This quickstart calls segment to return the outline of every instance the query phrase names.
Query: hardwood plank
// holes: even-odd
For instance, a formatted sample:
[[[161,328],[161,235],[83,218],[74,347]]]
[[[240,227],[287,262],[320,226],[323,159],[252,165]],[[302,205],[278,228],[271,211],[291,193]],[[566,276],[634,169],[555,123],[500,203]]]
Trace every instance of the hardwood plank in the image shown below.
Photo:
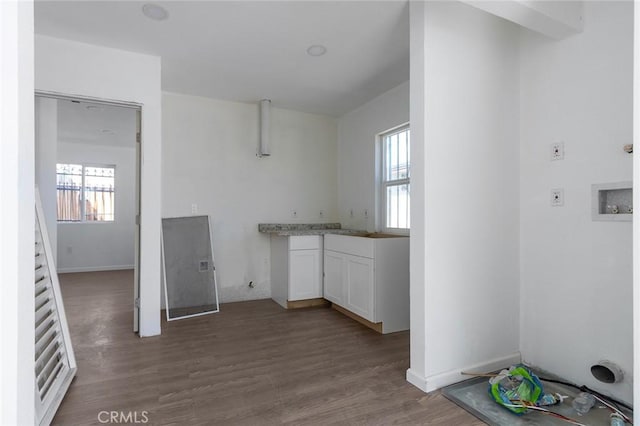
[[[99,411],[148,412],[149,425],[325,425],[329,424],[362,425],[405,424],[452,425],[480,425],[484,424],[437,393],[426,395],[405,381],[405,372],[409,365],[409,332],[381,335],[332,309],[318,308],[285,310],[271,300],[263,300],[222,304],[219,313],[171,322],[162,321],[163,336],[141,339],[132,332],[133,276],[132,270],[90,273],[62,274],[60,280],[78,365],[78,373],[54,420],[54,424],[69,425],[101,424],[98,419]]]
[[[379,333],[382,333],[383,323],[374,323],[334,303],[331,304],[332,308],[341,313],[369,328]]]
[[[310,299],[294,301],[287,301],[287,309],[294,309],[314,307],[324,306],[328,307],[330,302],[323,298],[316,298],[314,299]]]

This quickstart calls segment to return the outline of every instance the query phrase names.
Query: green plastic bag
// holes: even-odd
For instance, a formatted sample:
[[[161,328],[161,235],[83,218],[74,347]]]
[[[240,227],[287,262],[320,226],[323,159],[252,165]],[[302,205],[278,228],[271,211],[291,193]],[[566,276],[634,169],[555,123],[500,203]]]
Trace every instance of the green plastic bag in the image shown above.
[[[544,393],[542,384],[539,379],[529,368],[522,364],[518,364],[509,368],[509,370],[502,370],[498,376],[492,378],[489,382],[489,393],[495,401],[517,415],[522,415],[527,411],[527,407],[520,407],[524,402],[538,405]]]

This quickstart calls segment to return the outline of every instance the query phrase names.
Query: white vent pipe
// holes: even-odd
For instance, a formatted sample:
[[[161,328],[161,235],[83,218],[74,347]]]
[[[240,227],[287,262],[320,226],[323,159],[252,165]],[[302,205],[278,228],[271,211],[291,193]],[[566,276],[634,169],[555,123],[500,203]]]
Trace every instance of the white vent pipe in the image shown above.
[[[260,115],[260,134],[258,152],[258,157],[270,156],[270,117],[271,101],[268,99],[261,100],[259,105]]]

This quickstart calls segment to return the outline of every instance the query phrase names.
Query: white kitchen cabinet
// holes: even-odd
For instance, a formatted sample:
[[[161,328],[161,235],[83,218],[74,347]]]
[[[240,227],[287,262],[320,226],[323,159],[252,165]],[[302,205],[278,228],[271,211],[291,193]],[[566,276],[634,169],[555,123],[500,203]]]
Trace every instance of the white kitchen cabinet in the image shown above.
[[[322,273],[322,261],[323,241],[321,235],[288,236],[271,235],[271,276],[272,298],[283,307],[290,308],[295,306],[290,302],[310,301],[309,305],[316,304],[315,300],[323,298]],[[305,306],[305,303],[298,303],[297,306]]]
[[[325,250],[324,253],[324,298],[339,305],[343,306],[345,302],[343,279],[345,259],[345,254],[337,252]]]
[[[350,311],[372,322],[377,322],[374,310],[375,292],[374,283],[374,261],[373,259],[350,255],[345,255],[345,287],[346,298],[344,307]]]
[[[363,319],[383,333],[387,333],[409,329],[409,238],[404,236],[392,236],[381,234],[372,234],[368,237],[361,237],[327,234],[324,240],[324,297],[331,302]]]
[[[292,301],[309,299],[322,297],[321,273],[321,267],[322,261],[319,249],[302,249],[298,250],[289,250],[289,295],[288,300]]]

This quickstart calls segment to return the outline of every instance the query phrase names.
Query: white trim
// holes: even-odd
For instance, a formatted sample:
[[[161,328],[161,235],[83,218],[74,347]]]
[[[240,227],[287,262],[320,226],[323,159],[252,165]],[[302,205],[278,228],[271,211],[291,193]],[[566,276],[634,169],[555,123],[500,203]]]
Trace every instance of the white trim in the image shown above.
[[[374,230],[381,230],[384,222],[384,200],[382,196],[382,188],[383,164],[382,145],[383,147],[382,133],[380,133],[375,135],[375,149],[374,156],[375,160],[374,175],[375,179],[374,204]]]
[[[406,380],[413,385],[419,389],[426,393],[427,391],[427,383],[426,378],[416,373],[410,368],[406,372]]]
[[[492,372],[521,362],[521,355],[519,351],[502,357],[489,360],[479,363],[442,373],[437,374],[426,378],[424,392],[431,392],[450,385],[469,379],[469,377],[461,374],[461,372]]]
[[[62,100],[66,100],[88,102],[99,104],[123,107],[140,110],[143,105],[140,103],[123,101],[112,99],[103,98],[81,95],[71,95],[54,91],[36,90],[35,95],[40,97],[44,97]]]
[[[58,274],[67,273],[93,272],[109,271],[126,270],[130,270],[134,269],[134,265],[113,265],[109,266],[98,266],[80,267],[58,268]]]
[[[193,314],[177,317],[172,318],[167,318],[167,322],[168,321],[172,321],[185,319],[190,318],[207,315],[217,313],[219,312],[219,307],[218,309],[213,311],[209,311]],[[167,317],[168,317],[168,309],[165,309],[165,312],[167,312]]]

